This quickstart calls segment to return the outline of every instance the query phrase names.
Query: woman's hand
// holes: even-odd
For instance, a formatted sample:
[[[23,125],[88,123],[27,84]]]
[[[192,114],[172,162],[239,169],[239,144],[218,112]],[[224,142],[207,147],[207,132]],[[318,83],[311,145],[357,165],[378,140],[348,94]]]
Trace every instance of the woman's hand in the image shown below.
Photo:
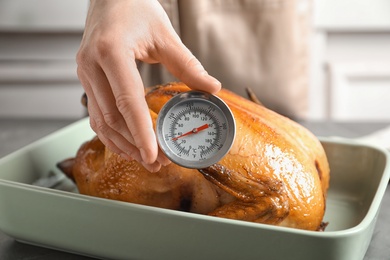
[[[171,25],[167,15],[157,0],[118,0],[112,1],[106,0],[92,1],[89,9],[84,34],[77,57],[78,69],[78,75],[88,97],[88,109],[90,117],[90,125],[104,144],[110,149],[127,159],[135,159],[151,172],[158,171],[162,165],[168,164],[169,160],[159,151],[148,108],[144,96],[144,87],[135,60],[151,63],[161,63],[176,77],[194,89],[215,93],[221,88],[221,84],[214,78],[208,75],[200,63],[183,44]]]

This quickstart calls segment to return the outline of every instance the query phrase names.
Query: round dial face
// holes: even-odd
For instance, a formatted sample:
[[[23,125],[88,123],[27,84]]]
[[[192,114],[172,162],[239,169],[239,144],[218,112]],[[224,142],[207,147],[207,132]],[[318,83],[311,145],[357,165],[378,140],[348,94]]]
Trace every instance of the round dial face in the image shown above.
[[[191,168],[204,168],[218,162],[229,150],[234,141],[235,133],[235,123],[233,115],[228,106],[222,100],[215,96],[210,94],[198,91],[190,91],[175,96],[166,103],[159,113],[157,121],[157,137],[159,145],[162,150],[170,160],[184,167]]]

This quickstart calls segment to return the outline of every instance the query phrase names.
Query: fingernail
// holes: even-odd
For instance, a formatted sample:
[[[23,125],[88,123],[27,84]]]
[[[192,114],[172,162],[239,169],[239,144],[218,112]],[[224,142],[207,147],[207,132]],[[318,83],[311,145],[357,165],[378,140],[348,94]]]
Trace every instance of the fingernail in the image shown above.
[[[163,155],[159,155],[157,159],[158,162],[163,166],[168,166],[171,162],[168,158]]]
[[[140,154],[143,162],[146,162],[148,158],[147,157],[145,150],[141,148],[140,150]]]
[[[142,164],[144,168],[150,172],[154,173],[155,172],[159,171],[161,167],[161,164],[157,163],[152,164],[148,164],[144,162],[140,163]]]
[[[170,160],[166,159],[164,160],[158,160],[159,163],[163,166],[167,166],[172,162]]]

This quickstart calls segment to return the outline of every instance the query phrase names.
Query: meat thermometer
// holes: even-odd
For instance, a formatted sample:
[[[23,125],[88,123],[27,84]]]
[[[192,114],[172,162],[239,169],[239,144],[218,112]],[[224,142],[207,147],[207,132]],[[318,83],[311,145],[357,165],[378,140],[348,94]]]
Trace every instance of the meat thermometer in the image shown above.
[[[177,95],[172,98],[163,106],[158,115],[156,127],[157,138],[160,148],[171,161],[181,166],[188,168],[201,169],[209,166],[218,162],[227,154],[231,147],[235,138],[235,134],[236,130],[234,117],[231,111],[224,101],[214,95],[199,91],[189,91]]]

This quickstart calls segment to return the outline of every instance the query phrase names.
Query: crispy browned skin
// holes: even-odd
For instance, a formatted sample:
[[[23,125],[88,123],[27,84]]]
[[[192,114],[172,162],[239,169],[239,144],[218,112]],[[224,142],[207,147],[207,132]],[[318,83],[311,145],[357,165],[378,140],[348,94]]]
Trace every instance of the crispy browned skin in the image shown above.
[[[82,146],[78,152],[72,169],[74,178],[81,193],[106,198],[172,209],[176,209],[222,217],[313,230],[320,230],[325,208],[325,201],[329,180],[329,168],[326,156],[318,139],[302,126],[276,113],[225,90],[221,90],[218,94],[230,107],[236,119],[237,129],[236,139],[229,153],[217,164],[199,171],[180,167],[174,164],[164,167],[157,173],[150,173],[135,161],[126,161],[119,156],[109,151],[96,137]],[[182,82],[147,89],[146,97],[154,122],[161,107],[173,96],[189,89]]]

